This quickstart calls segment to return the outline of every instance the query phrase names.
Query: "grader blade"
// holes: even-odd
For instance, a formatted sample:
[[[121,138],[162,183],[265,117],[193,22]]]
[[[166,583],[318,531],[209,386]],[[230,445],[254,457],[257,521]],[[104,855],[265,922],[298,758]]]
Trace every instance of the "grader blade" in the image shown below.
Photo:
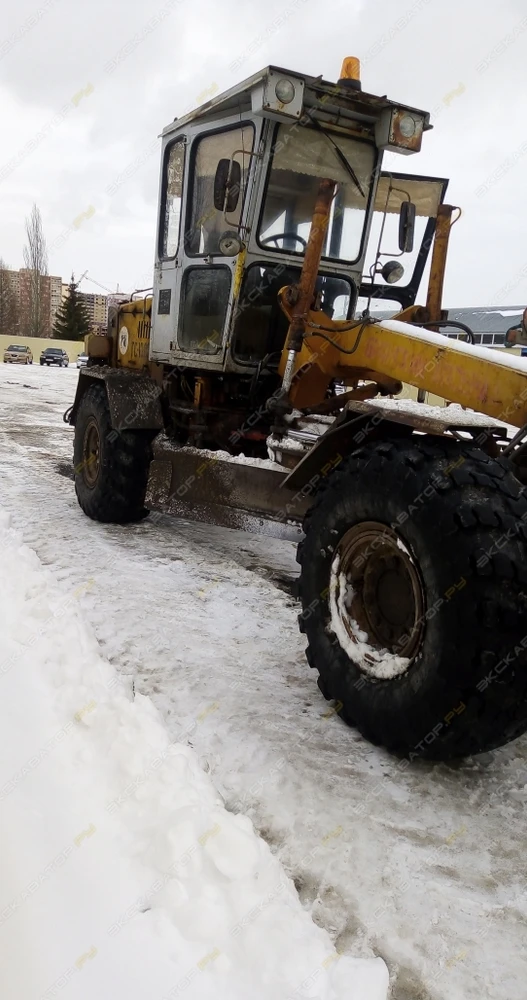
[[[150,468],[145,504],[148,509],[187,519],[293,540],[300,538],[302,519],[311,502],[311,497],[300,490],[282,489],[288,470],[279,468],[275,463],[247,459],[237,460],[226,453],[176,446],[161,434],[154,447],[154,456]]]

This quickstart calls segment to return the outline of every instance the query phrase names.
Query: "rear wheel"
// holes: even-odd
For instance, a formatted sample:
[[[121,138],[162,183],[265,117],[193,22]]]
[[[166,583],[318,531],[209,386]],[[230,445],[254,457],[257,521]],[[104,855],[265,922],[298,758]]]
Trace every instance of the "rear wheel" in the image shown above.
[[[319,687],[326,698],[335,700],[339,714],[372,741],[413,758],[447,759],[496,748],[527,730],[527,499],[504,460],[493,460],[477,449],[463,449],[454,443],[414,437],[407,441],[387,441],[363,447],[341,463],[307,515],[300,549],[302,614],[299,623],[309,642],[307,654],[310,665],[319,670]]]
[[[127,523],[140,520],[148,514],[144,501],[151,457],[152,431],[128,431],[116,432],[112,427],[105,385],[91,385],[82,397],[76,417],[74,443],[74,466],[76,494],[81,508],[92,519],[104,522]]]

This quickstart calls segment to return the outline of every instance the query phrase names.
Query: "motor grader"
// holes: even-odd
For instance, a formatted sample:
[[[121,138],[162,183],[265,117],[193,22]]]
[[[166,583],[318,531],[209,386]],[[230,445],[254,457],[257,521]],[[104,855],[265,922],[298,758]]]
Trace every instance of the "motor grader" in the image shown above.
[[[92,336],[68,419],[74,426],[75,489],[85,514],[101,522],[132,523],[152,511],[298,538],[300,628],[307,638],[307,661],[318,673],[318,687],[340,717],[372,741],[409,758],[447,759],[496,748],[527,729],[527,502],[524,491],[527,426],[527,363],[510,353],[474,346],[470,332],[450,322],[441,302],[449,234],[460,212],[445,202],[446,179],[382,170],[383,153],[415,155],[430,124],[427,112],[362,91],[357,59],[347,58],[337,83],[271,66],[173,122],[162,133],[160,195],[153,285],[111,311],[107,336]],[[458,405],[438,409],[422,404],[429,392]],[[403,383],[417,390],[416,402],[402,399]],[[415,302],[425,277],[428,281],[424,305]]]

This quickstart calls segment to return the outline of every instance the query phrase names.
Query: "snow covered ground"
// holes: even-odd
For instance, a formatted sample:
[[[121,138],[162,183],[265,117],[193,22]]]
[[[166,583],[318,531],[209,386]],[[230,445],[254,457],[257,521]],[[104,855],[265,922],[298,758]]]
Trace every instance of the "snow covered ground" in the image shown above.
[[[197,1000],[282,1000],[316,996],[328,1000],[386,1000],[389,974],[382,959],[357,959],[337,955],[327,932],[316,926],[300,903],[293,883],[246,817],[227,811],[191,748],[171,741],[151,701],[120,680],[114,668],[101,658],[93,633],[81,623],[76,592],[67,596],[10,526],[10,516],[0,509],[0,580],[7,583],[0,608],[0,682],[2,686],[0,742],[0,995],[18,1000],[56,996],[62,989],[77,1000],[99,997],[124,997],[129,1000],[164,1000],[184,994]]]
[[[524,863],[527,740],[457,766],[402,763],[368,744],[336,718],[321,697],[304,658],[291,585],[297,570],[291,543],[157,517],[128,529],[88,522],[76,504],[71,477],[71,430],[61,422],[62,413],[73,398],[77,371],[0,366],[0,503],[25,541],[49,569],[66,605],[78,609],[97,637],[101,653],[136,692],[136,701],[126,701],[127,711],[146,712],[144,726],[158,726],[138,694],[148,695],[161,713],[171,741],[189,744],[231,814],[247,814],[294,882],[306,911],[328,932],[341,958],[333,966],[344,970],[345,956],[383,956],[390,970],[393,1000],[506,1000],[524,995],[527,971]],[[131,844],[125,836],[127,877],[138,880],[155,854],[153,844],[136,843],[137,857],[128,863]],[[24,861],[23,873],[10,845],[10,892],[2,890],[2,907],[35,876]],[[192,777],[211,810],[218,809],[209,786],[190,763]],[[27,712],[37,721],[38,695],[26,680]],[[250,924],[254,941],[266,941],[264,914]],[[325,997],[326,982],[319,976],[304,995]],[[9,770],[3,736],[3,783],[17,771],[17,759]],[[16,708],[9,737],[13,740],[24,709]],[[166,865],[166,831],[161,824],[161,864]],[[98,724],[95,710],[82,719],[89,731]],[[353,997],[353,975],[346,973],[347,991],[334,996]],[[26,1000],[26,995],[3,987],[1,995]],[[185,933],[169,921],[162,934]],[[95,945],[91,938],[78,950],[81,957]],[[88,818],[75,835],[98,824]],[[241,978],[228,996],[241,996]],[[132,742],[130,768],[139,766]],[[87,958],[82,968],[96,968],[97,960]],[[105,780],[110,786],[117,774],[110,768]],[[97,841],[96,834],[81,844],[87,849]],[[88,656],[99,657],[88,637]],[[27,1000],[46,994],[34,987]],[[28,842],[20,837],[20,853],[23,858]],[[71,980],[63,994],[74,996]],[[30,792],[31,775],[22,785]],[[1,595],[4,611],[9,591]]]

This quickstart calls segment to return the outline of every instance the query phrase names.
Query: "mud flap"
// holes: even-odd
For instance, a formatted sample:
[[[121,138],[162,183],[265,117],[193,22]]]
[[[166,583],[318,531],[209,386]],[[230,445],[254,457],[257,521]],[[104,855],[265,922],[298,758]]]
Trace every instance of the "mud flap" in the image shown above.
[[[80,371],[75,400],[68,421],[74,425],[79,404],[84,393],[94,379],[104,382],[107,392],[112,428],[117,431],[130,430],[160,430],[164,427],[160,399],[162,391],[158,383],[147,375],[124,369],[118,370],[104,366],[93,366]]]

